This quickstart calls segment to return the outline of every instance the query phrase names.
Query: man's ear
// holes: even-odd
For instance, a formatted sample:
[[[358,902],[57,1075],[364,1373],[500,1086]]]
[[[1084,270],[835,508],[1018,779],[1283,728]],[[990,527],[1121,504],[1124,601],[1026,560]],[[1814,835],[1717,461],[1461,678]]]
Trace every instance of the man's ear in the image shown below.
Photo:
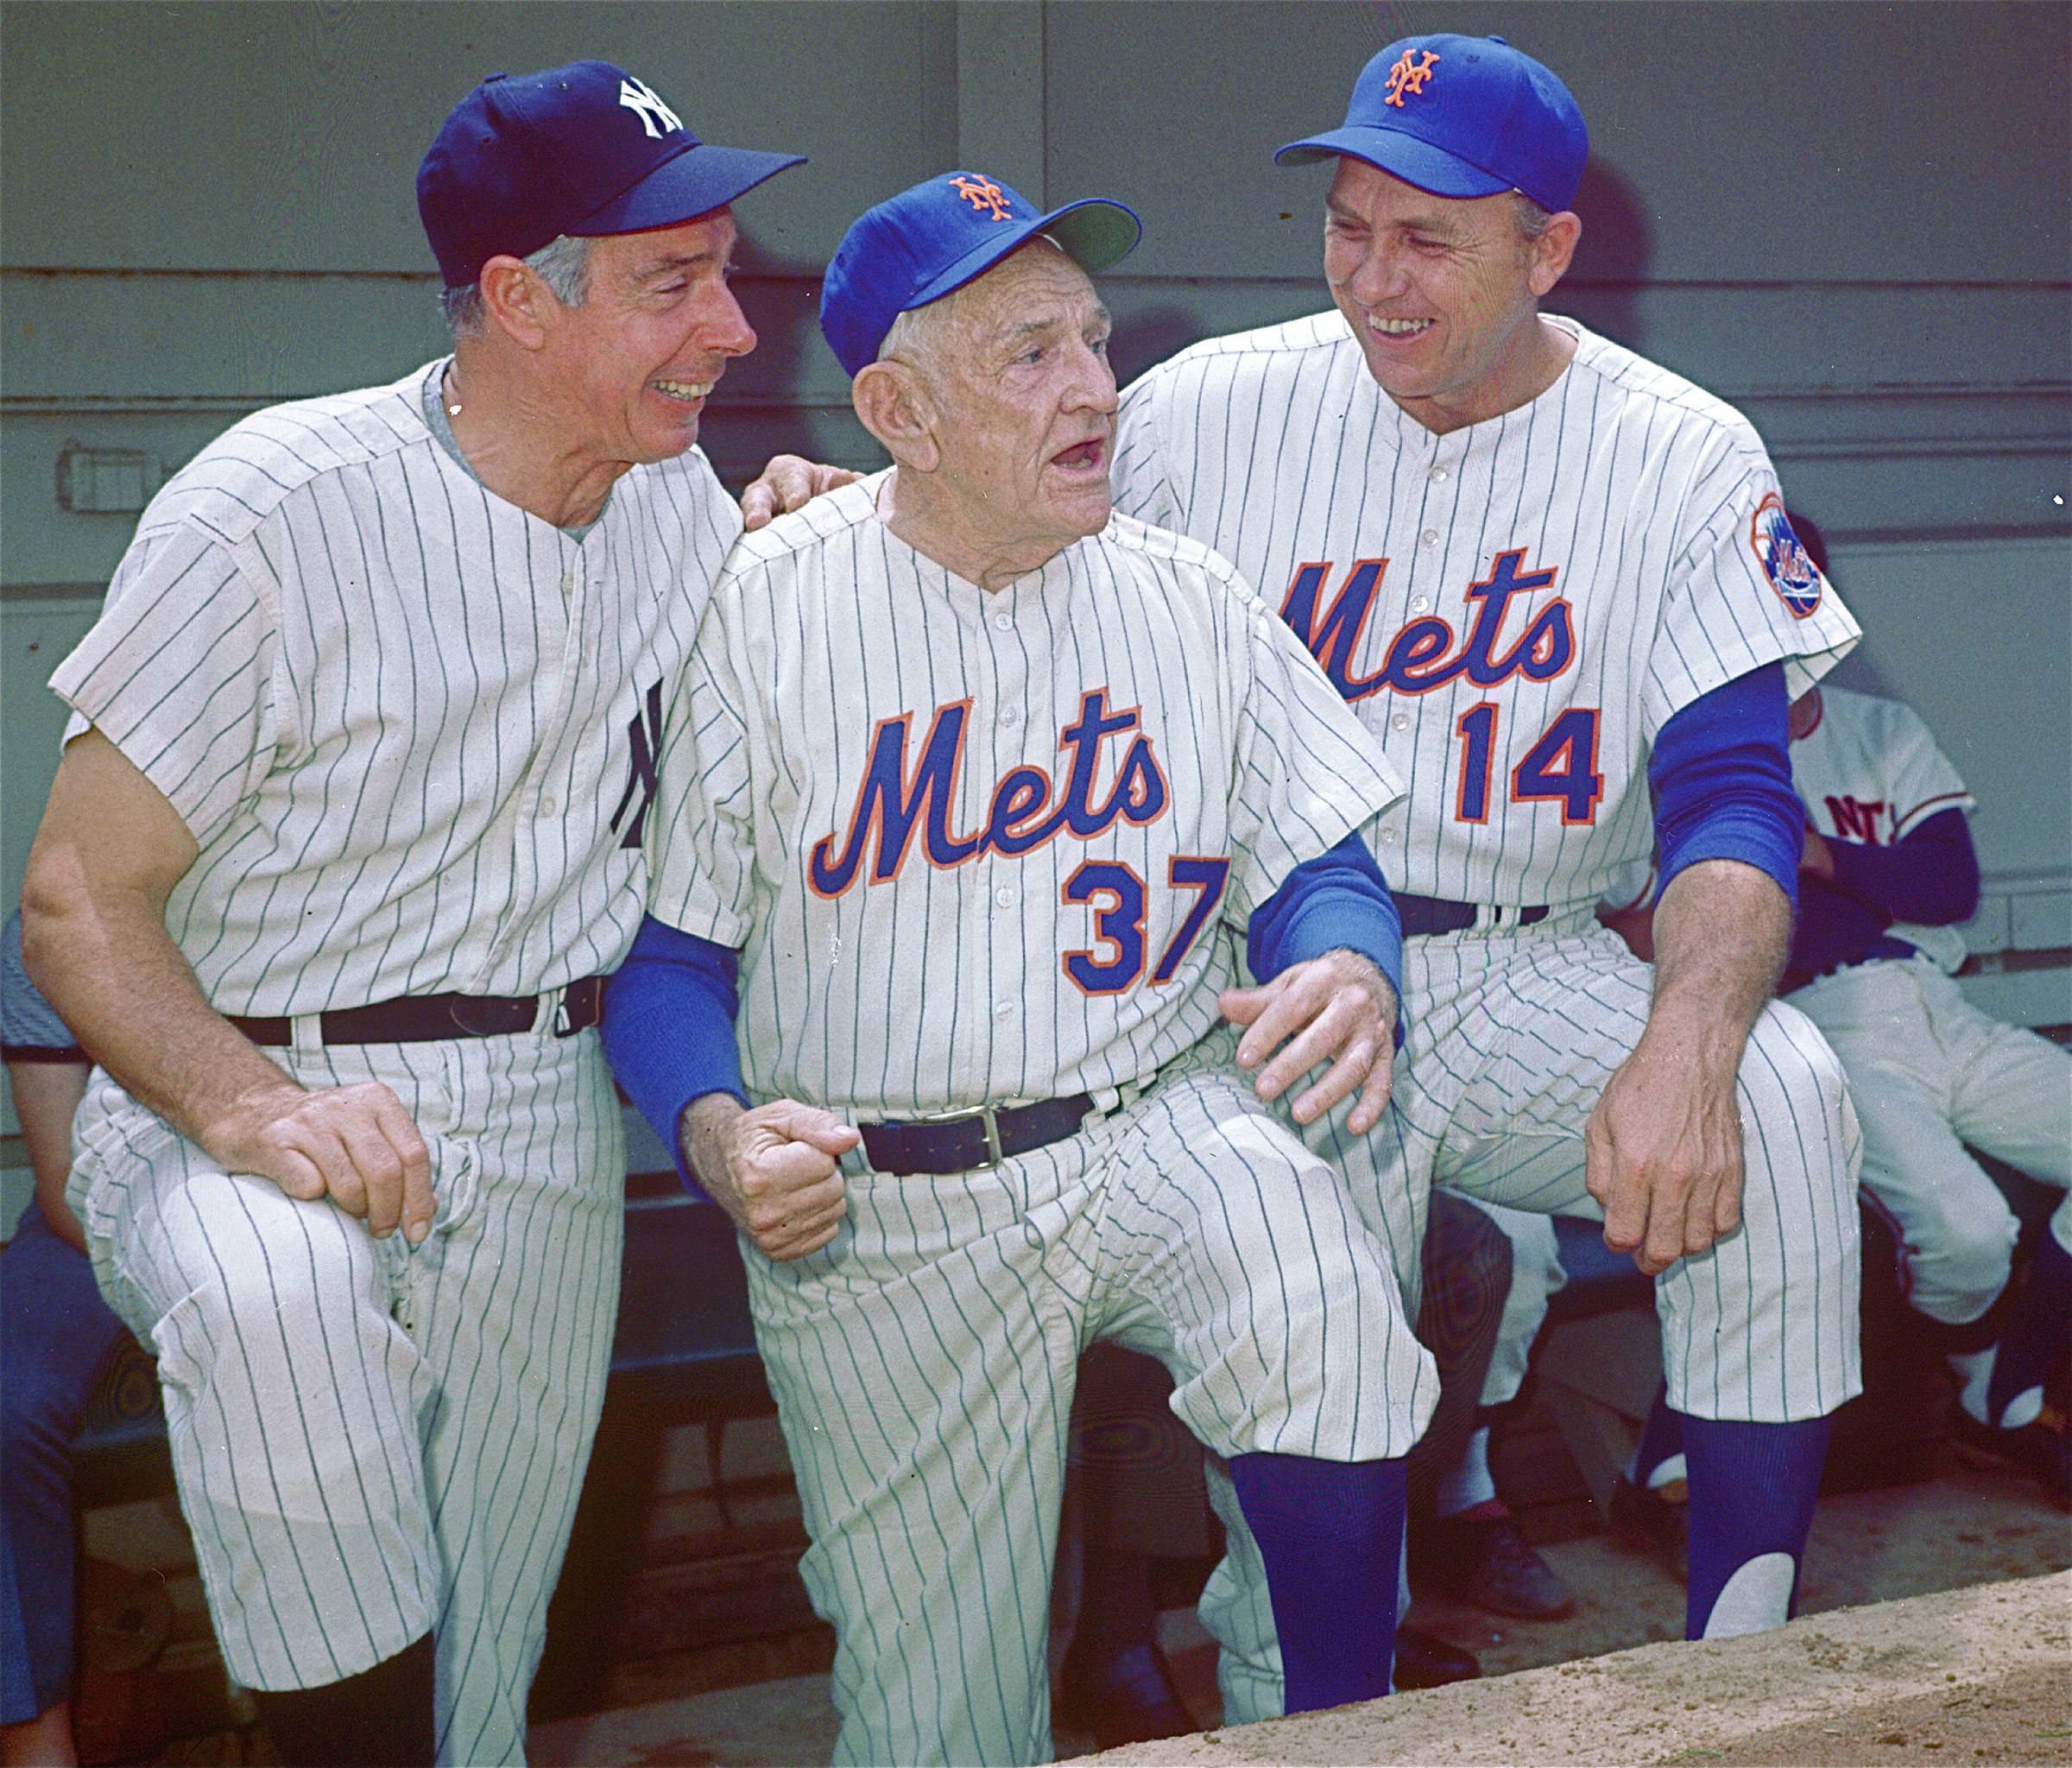
[[[940,462],[940,448],[935,433],[935,410],[926,386],[911,365],[894,359],[868,363],[856,376],[852,384],[852,404],[860,421],[900,466],[921,472],[932,472]]]
[[[548,310],[560,306],[540,277],[518,258],[503,254],[490,257],[483,267],[478,283],[485,311],[490,321],[524,349],[536,350],[545,346],[552,315]]]
[[[1552,215],[1537,240],[1532,244],[1528,270],[1529,285],[1536,297],[1546,296],[1569,268],[1581,236],[1582,224],[1576,212],[1565,211]]]

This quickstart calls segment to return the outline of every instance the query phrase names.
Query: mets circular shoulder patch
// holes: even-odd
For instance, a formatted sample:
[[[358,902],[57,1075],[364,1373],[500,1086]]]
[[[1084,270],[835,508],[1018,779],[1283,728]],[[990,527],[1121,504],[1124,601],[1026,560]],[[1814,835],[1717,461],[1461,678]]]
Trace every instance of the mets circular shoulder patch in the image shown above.
[[[1751,545],[1766,577],[1794,617],[1804,619],[1819,609],[1823,582],[1808,552],[1792,529],[1778,493],[1766,493],[1753,515],[1750,532]]]

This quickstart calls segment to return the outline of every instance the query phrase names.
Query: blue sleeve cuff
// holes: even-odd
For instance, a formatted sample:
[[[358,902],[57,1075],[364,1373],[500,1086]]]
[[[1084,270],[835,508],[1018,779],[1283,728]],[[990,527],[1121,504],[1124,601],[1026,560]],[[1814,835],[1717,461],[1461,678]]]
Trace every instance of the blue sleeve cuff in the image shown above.
[[[1662,727],[1650,760],[1662,888],[1689,866],[1709,859],[1729,859],[1753,866],[1774,879],[1796,912],[1799,861],[1804,849],[1805,814],[1792,786],[1788,750],[1789,731],[1783,665],[1771,664],[1733,680],[1683,707]]]
[[[1263,982],[1294,964],[1318,957],[1333,950],[1349,949],[1369,957],[1381,970],[1398,999],[1396,1041],[1402,1042],[1402,937],[1399,915],[1363,836],[1355,831],[1326,854],[1297,867],[1247,923],[1247,958],[1253,975]]]
[[[730,948],[687,934],[651,917],[645,919],[624,963],[608,984],[602,1036],[607,1058],[619,1083],[672,1153],[685,1184],[698,1189],[685,1161],[678,1128],[683,1109],[695,1099],[713,1093],[729,1093],[747,1105],[734,1029],[737,1004],[737,956]]]

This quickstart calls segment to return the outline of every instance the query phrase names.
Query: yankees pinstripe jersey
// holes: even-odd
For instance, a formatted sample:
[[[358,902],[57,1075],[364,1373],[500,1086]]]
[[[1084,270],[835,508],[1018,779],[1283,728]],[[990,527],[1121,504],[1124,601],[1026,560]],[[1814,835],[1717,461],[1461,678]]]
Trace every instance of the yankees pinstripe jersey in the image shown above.
[[[1976,803],[1924,722],[1905,704],[1823,685],[1819,721],[1805,736],[1793,738],[1790,751],[1793,779],[1814,829],[1831,841],[1865,845],[1890,845],[1902,839],[1929,818],[1951,809],[1971,811]],[[1957,928],[1894,922],[1886,931],[1922,950],[1949,972],[1957,970],[1968,955],[1964,936]]]
[[[1376,852],[1393,888],[1494,904],[1578,904],[1595,899],[1621,863],[1649,852],[1653,836],[1645,765],[1654,736],[1675,710],[1727,681],[1781,658],[1794,696],[1833,665],[1859,636],[1855,623],[1790,535],[1775,477],[1753,428],[1718,399],[1566,319],[1552,320],[1576,338],[1574,362],[1545,393],[1518,410],[1438,436],[1399,408],[1374,381],[1344,319],[1336,312],[1198,344],[1144,376],[1124,395],[1117,439],[1117,508],[1212,546],[1280,609],[1409,783],[1406,803],[1382,820]]]
[[[1210,1029],[1232,963],[1217,919],[1240,926],[1295,865],[1322,853],[1399,796],[1397,779],[1309,657],[1222,561],[1191,542],[1120,519],[998,592],[986,593],[911,549],[876,520],[874,478],[744,537],[716,589],[663,752],[660,796],[668,814],[653,829],[654,913],[691,933],[745,950],[739,1033],[749,1089],[879,1116],[1123,1087],[1144,1080]]]
[[[51,685],[141,769],[186,821],[202,852],[168,902],[166,923],[213,1006],[229,1013],[299,1014],[425,992],[530,994],[616,966],[639,924],[644,877],[642,846],[666,685],[673,683],[740,516],[700,453],[633,470],[617,482],[599,519],[580,534],[559,529],[486,490],[432,435],[421,403],[443,361],[387,387],[274,407],[238,423],[170,481],[146,513],[97,624],[54,674]]]

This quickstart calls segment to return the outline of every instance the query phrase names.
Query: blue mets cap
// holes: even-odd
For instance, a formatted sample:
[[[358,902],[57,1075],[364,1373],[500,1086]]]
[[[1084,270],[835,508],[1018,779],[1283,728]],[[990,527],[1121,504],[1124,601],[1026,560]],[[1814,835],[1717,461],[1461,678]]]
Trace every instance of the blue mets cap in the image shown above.
[[[898,314],[928,305],[975,280],[1030,239],[1043,234],[1091,275],[1114,264],[1134,248],[1142,232],[1138,217],[1124,205],[1104,199],[1084,199],[1043,214],[1011,188],[980,174],[959,171],[926,180],[870,209],[847,230],[823,279],[821,330],[840,363],[852,376],[875,359]]]
[[[610,63],[589,60],[527,75],[490,75],[452,110],[420,167],[417,186],[420,217],[448,287],[472,286],[490,257],[501,254],[523,258],[562,236],[608,236],[674,226],[723,206],[803,156],[719,147],[700,142],[651,86]]]
[[[1357,79],[1343,127],[1282,147],[1274,156],[1276,163],[1304,163],[1336,155],[1352,155],[1431,194],[1465,199],[1517,190],[1551,212],[1568,210],[1575,199],[1589,152],[1588,135],[1579,108],[1562,81],[1545,66],[1496,38],[1440,34],[1408,38],[1389,45],[1369,60]]]

